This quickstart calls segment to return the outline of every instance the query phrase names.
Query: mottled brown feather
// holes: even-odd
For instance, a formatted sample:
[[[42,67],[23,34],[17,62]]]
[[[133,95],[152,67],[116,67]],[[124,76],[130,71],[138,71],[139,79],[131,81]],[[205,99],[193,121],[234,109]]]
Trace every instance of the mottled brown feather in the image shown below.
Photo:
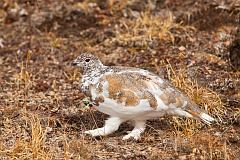
[[[140,103],[140,99],[148,99],[151,107],[155,109],[157,108],[157,102],[155,98],[151,93],[144,91],[147,86],[146,80],[150,80],[147,77],[140,74],[134,73],[122,73],[120,74],[112,74],[104,76],[100,81],[101,84],[102,82],[106,80],[107,81],[109,86],[108,87],[109,98],[115,100],[119,103],[125,103],[126,106],[135,106],[139,104]],[[99,93],[103,92],[102,85],[98,85],[97,90]]]
[[[167,88],[167,90],[166,88],[161,96],[160,94],[160,99],[162,100],[165,105],[169,105],[171,104],[178,108],[181,108],[183,105],[185,100],[184,96],[177,91],[176,90],[172,90]]]
[[[158,105],[157,102],[157,101],[153,94],[147,91],[145,91],[144,94],[143,98],[146,99],[148,99],[150,106],[151,107],[155,110],[156,110]]]
[[[105,102],[104,101],[104,97],[100,95],[100,96],[97,97],[94,101],[97,106],[101,103]]]

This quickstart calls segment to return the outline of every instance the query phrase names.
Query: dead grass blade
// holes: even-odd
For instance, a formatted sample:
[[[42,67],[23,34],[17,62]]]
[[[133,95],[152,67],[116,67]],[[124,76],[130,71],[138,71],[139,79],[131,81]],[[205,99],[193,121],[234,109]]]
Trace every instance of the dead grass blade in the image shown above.
[[[199,106],[216,119],[216,123],[219,124],[224,123],[224,118],[226,115],[226,109],[218,94],[210,89],[205,87],[199,86],[197,82],[189,79],[186,72],[186,69],[182,69],[178,71],[175,71],[172,67],[170,63],[169,62],[168,69],[168,77],[173,84],[182,91],[188,96],[190,97],[190,99],[197,103]],[[176,130],[182,130],[187,133],[190,133],[195,130],[202,127],[203,124],[198,121],[192,119],[188,119],[176,117],[173,117],[173,124]]]
[[[190,26],[182,25],[181,23],[177,23],[173,20],[173,16],[171,12],[169,12],[168,18],[164,19],[157,15],[153,15],[149,12],[147,10],[146,12],[142,12],[139,17],[133,20],[126,22],[126,20],[120,23],[125,27],[122,31],[117,33],[117,35],[116,40],[125,42],[126,43],[130,43],[138,41],[146,45],[150,42],[154,41],[164,41],[174,43],[175,41],[175,36],[178,32],[182,32],[186,33],[190,30],[194,30],[194,27]]]

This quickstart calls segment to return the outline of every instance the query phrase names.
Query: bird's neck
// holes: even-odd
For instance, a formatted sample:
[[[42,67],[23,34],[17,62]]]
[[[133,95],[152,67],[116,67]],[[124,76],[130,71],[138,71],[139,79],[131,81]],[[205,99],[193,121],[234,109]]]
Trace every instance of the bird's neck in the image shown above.
[[[102,66],[95,67],[89,68],[83,71],[85,72],[83,73],[84,75],[93,76],[99,76],[104,73],[104,71],[106,67],[102,65]]]

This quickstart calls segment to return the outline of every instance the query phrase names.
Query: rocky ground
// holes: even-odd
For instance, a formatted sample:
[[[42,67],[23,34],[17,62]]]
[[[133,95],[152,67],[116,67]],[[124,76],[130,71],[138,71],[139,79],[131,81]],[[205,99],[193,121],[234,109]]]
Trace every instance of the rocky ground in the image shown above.
[[[60,1],[40,0],[1,0],[0,5],[0,159],[183,159],[239,159],[240,155],[240,52],[240,3],[236,0],[197,1],[193,0],[121,0],[90,0],[82,1],[74,0]],[[188,95],[217,119],[216,123],[210,126],[192,120],[173,117],[166,117],[148,122],[147,130],[139,141],[121,141],[122,137],[133,127],[127,123],[120,127],[119,131],[107,137],[92,138],[82,134],[85,130],[102,126],[107,116],[89,108],[85,100],[86,96],[79,90],[80,71],[70,65],[71,61],[84,51],[89,51],[100,57],[103,62],[108,65],[120,65],[144,68],[154,72],[169,80],[177,87]]]

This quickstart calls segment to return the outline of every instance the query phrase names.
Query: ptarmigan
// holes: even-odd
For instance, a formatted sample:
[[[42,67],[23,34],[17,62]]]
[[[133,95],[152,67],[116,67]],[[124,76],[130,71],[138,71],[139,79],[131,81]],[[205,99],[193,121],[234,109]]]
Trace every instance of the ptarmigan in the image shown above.
[[[140,138],[140,134],[146,129],[146,120],[160,117],[166,114],[188,117],[201,120],[209,125],[214,119],[202,110],[192,101],[185,95],[171,85],[170,83],[149,71],[137,68],[114,66],[106,66],[94,55],[87,53],[83,53],[74,60],[72,64],[81,67],[83,70],[83,76],[81,82],[81,90],[90,96],[92,101],[95,103],[97,110],[106,114],[110,115],[110,117],[105,123],[104,127],[95,129],[93,130],[85,131],[86,134],[90,134],[92,136],[103,136],[111,134],[119,128],[120,124],[126,121],[133,121],[135,125],[134,129],[128,134],[123,137],[123,141],[132,137],[136,140]]]

